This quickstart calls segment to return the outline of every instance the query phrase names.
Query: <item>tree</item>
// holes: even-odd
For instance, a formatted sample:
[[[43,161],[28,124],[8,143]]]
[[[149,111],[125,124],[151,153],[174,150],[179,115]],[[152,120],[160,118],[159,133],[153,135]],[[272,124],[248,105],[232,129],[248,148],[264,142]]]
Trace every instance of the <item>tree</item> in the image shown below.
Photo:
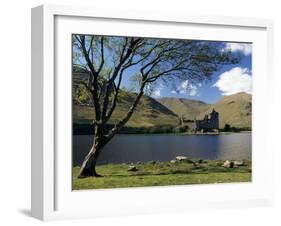
[[[84,35],[73,35],[73,69],[83,71],[86,77],[80,80],[80,84],[84,86],[90,95],[95,114],[94,127],[93,144],[89,152],[86,156],[81,166],[79,177],[100,176],[96,171],[95,167],[98,158],[104,147],[114,136],[128,121],[132,115],[144,93],[148,92],[156,81],[160,79],[165,82],[170,81],[183,81],[187,80],[191,83],[201,82],[210,79],[213,73],[219,69],[223,64],[233,64],[238,62],[238,58],[233,56],[230,51],[222,51],[221,43],[217,42],[196,41],[188,40],[176,40],[149,38],[123,37],[96,36]],[[134,85],[132,90],[135,94],[135,99],[125,115],[115,125],[110,128],[107,125],[116,107],[121,88],[120,87],[124,76],[130,77]],[[133,67],[135,73],[130,72]]]
[[[229,132],[231,130],[231,126],[229,124],[225,124],[224,130],[225,132]]]

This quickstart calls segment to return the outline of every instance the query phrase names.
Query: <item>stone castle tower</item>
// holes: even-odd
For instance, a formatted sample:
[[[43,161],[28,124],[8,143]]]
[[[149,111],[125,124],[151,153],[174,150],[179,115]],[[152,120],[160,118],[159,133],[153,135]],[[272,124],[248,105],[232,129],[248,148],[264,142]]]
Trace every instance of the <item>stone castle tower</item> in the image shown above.
[[[219,113],[215,111],[215,109],[214,108],[210,114],[206,114],[202,120],[196,120],[184,119],[184,117],[181,117],[180,124],[180,126],[188,126],[188,128],[195,132],[199,131],[208,132],[215,132],[219,130]]]
[[[214,108],[210,114],[206,114],[203,120],[196,120],[196,130],[206,130],[204,131],[218,130],[219,128],[219,113],[215,111],[215,109]]]

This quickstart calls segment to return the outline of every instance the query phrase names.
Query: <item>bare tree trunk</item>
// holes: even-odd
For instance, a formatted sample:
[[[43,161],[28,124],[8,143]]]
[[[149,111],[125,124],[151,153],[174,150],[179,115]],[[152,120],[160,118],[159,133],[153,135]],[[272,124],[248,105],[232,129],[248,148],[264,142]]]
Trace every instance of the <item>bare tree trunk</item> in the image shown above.
[[[81,166],[78,178],[93,177],[102,177],[96,171],[96,166],[97,160],[104,145],[103,144],[103,137],[100,131],[101,131],[101,128],[97,128],[96,130],[95,128],[94,141],[90,151],[89,152],[85,158]]]
[[[95,146],[95,144],[94,144],[91,149],[90,151],[84,160],[81,166],[80,171],[78,177],[78,178],[93,177],[98,177],[102,176],[100,175],[96,172],[96,163],[100,152]]]

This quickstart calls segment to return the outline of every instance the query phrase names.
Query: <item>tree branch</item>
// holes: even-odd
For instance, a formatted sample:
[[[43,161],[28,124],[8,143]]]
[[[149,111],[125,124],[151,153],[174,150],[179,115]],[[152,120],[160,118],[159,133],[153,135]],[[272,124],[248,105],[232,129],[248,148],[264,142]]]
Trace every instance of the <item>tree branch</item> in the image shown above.
[[[146,77],[147,77],[147,76],[158,63],[161,62],[161,59],[164,55],[166,53],[180,48],[180,46],[176,47],[173,46],[173,47],[165,49],[164,48],[161,52],[160,51],[154,59],[147,64],[143,66],[140,70],[142,75]],[[151,66],[151,68],[146,72],[144,72],[145,69]]]
[[[94,68],[93,63],[90,59],[88,53],[86,49],[85,42],[85,36],[81,35],[80,34],[80,39],[81,40],[77,39],[81,46],[82,52],[85,59],[89,68],[90,68],[91,72],[88,86],[91,91],[93,98],[95,109],[96,122],[100,122],[101,117],[101,113],[98,95],[98,75]],[[92,88],[93,85],[93,90]]]
[[[140,90],[135,99],[124,118],[122,119],[117,123],[115,125],[113,129],[111,129],[106,137],[107,140],[113,139],[111,138],[128,122],[132,115],[135,109],[144,93],[144,90],[145,84],[143,81],[142,84],[140,88]]]
[[[99,68],[97,72],[98,75],[101,71],[103,67],[104,63],[104,38],[102,35],[101,40],[101,63]]]
[[[186,61],[182,61],[180,62],[175,66],[158,74],[154,76],[151,77],[147,77],[145,81],[146,82],[153,82],[161,76],[164,76],[162,75],[167,74],[173,71],[186,70],[188,69],[188,66],[184,67],[185,68],[181,67],[180,66]],[[148,76],[148,74],[146,75]]]
[[[77,39],[80,44],[80,46],[82,50],[83,55],[87,63],[87,64],[93,75],[93,76],[97,76],[96,70],[95,69],[93,65],[93,63],[90,59],[89,54],[88,56],[88,51],[86,50],[85,37],[84,35],[79,35],[80,37],[80,41],[77,37]]]
[[[104,123],[104,119],[105,121],[108,106],[109,102],[109,97],[115,80],[118,75],[121,68],[126,61],[130,56],[133,57],[132,54],[134,54],[133,48],[134,50],[134,48],[141,39],[134,39],[132,38],[128,48],[126,52],[122,58],[123,53],[124,52],[122,52],[119,63],[115,68],[113,74],[112,78],[109,79],[106,89],[106,92],[103,103],[102,115],[101,118]]]
[[[123,71],[125,70],[122,70],[119,76],[118,82],[116,87],[115,90],[115,94],[112,100],[112,102],[111,107],[104,120],[104,123],[106,123],[110,118],[115,109],[117,101],[120,88],[120,86],[122,79]]]
[[[154,50],[162,46],[166,43],[168,42],[161,42],[163,43],[158,43],[153,47],[149,50],[147,54],[144,54],[146,55],[137,61],[135,62],[130,62],[129,66],[128,67],[136,65],[147,59],[152,53]]]
[[[92,50],[92,46],[94,38],[94,36],[92,36],[91,39],[89,47],[87,52],[89,56],[91,50]],[[94,51],[92,51],[92,52],[93,52]],[[93,60],[93,59],[92,58],[92,60]]]

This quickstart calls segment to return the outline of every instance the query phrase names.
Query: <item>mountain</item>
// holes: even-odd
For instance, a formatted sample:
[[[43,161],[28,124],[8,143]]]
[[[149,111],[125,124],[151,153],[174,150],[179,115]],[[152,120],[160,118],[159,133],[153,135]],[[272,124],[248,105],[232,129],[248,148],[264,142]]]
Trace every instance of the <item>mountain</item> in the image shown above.
[[[170,128],[179,126],[179,117],[183,117],[187,119],[203,119],[205,114],[210,113],[213,108],[219,113],[220,121],[220,128],[224,128],[225,124],[228,124],[232,127],[251,129],[252,105],[252,95],[245,93],[237,93],[237,94],[226,96],[214,104],[208,104],[201,101],[179,98],[161,98],[156,100],[148,96],[143,96],[131,118],[125,126],[133,128],[152,128],[169,126]],[[111,124],[118,122],[127,112],[135,98],[136,94],[123,91],[121,91],[117,106],[109,122]],[[94,112],[93,107],[89,106],[86,104],[73,104],[73,120],[74,124],[89,124],[94,119]]]
[[[165,106],[176,114],[180,117],[182,117],[182,116],[188,119],[193,119],[197,118],[200,113],[203,112],[207,111],[209,109],[210,105],[205,103],[201,101],[193,100],[182,98],[172,98],[166,97],[168,98],[161,98],[157,99],[157,101]]]
[[[181,117],[182,116],[188,119],[203,119],[205,114],[209,113],[214,109],[219,112],[220,122],[220,128],[224,128],[225,124],[228,124],[233,127],[242,128],[247,128],[251,129],[252,105],[252,95],[242,92],[236,94],[224,97],[215,104],[207,104],[201,101],[197,101],[193,100],[178,98],[161,98],[157,100],[172,111]]]
[[[130,120],[126,123],[125,127],[144,128],[151,128],[157,126],[171,126],[176,127],[179,123],[179,119],[177,115],[166,107],[154,99],[148,96],[143,96],[140,101],[137,107]],[[120,97],[115,110],[109,122],[111,125],[117,122],[125,116],[135,98],[136,94],[135,94],[122,91],[119,93]],[[88,124],[93,120],[94,116],[94,111],[93,107],[87,105],[83,105],[73,104],[73,122],[77,124]]]
[[[161,127],[165,129],[165,126],[167,126],[171,129],[179,125],[179,119],[177,115],[166,107],[154,99],[148,96],[143,96],[140,101],[130,120],[126,123],[125,127],[138,128],[150,128],[154,129],[157,127]],[[77,125],[89,125],[93,120],[95,115],[93,106],[90,106],[89,96],[85,88],[79,85],[82,81],[87,81],[88,77],[86,73],[78,71],[74,71],[73,76],[73,106],[72,111],[73,119],[73,123]],[[124,90],[120,90],[118,99],[116,107],[109,121],[109,124],[114,124],[122,119],[126,114],[135,99],[136,95],[135,93],[131,93]]]
[[[210,112],[213,108],[218,112],[219,112],[220,119],[219,124],[220,124],[220,128],[224,128],[224,124],[228,124],[233,127],[242,128],[247,128],[251,129],[252,107],[252,96],[249,94],[243,92],[232,95],[223,97],[223,98],[216,103],[210,106],[208,110],[204,112],[203,111],[200,115],[202,118],[206,113]]]

